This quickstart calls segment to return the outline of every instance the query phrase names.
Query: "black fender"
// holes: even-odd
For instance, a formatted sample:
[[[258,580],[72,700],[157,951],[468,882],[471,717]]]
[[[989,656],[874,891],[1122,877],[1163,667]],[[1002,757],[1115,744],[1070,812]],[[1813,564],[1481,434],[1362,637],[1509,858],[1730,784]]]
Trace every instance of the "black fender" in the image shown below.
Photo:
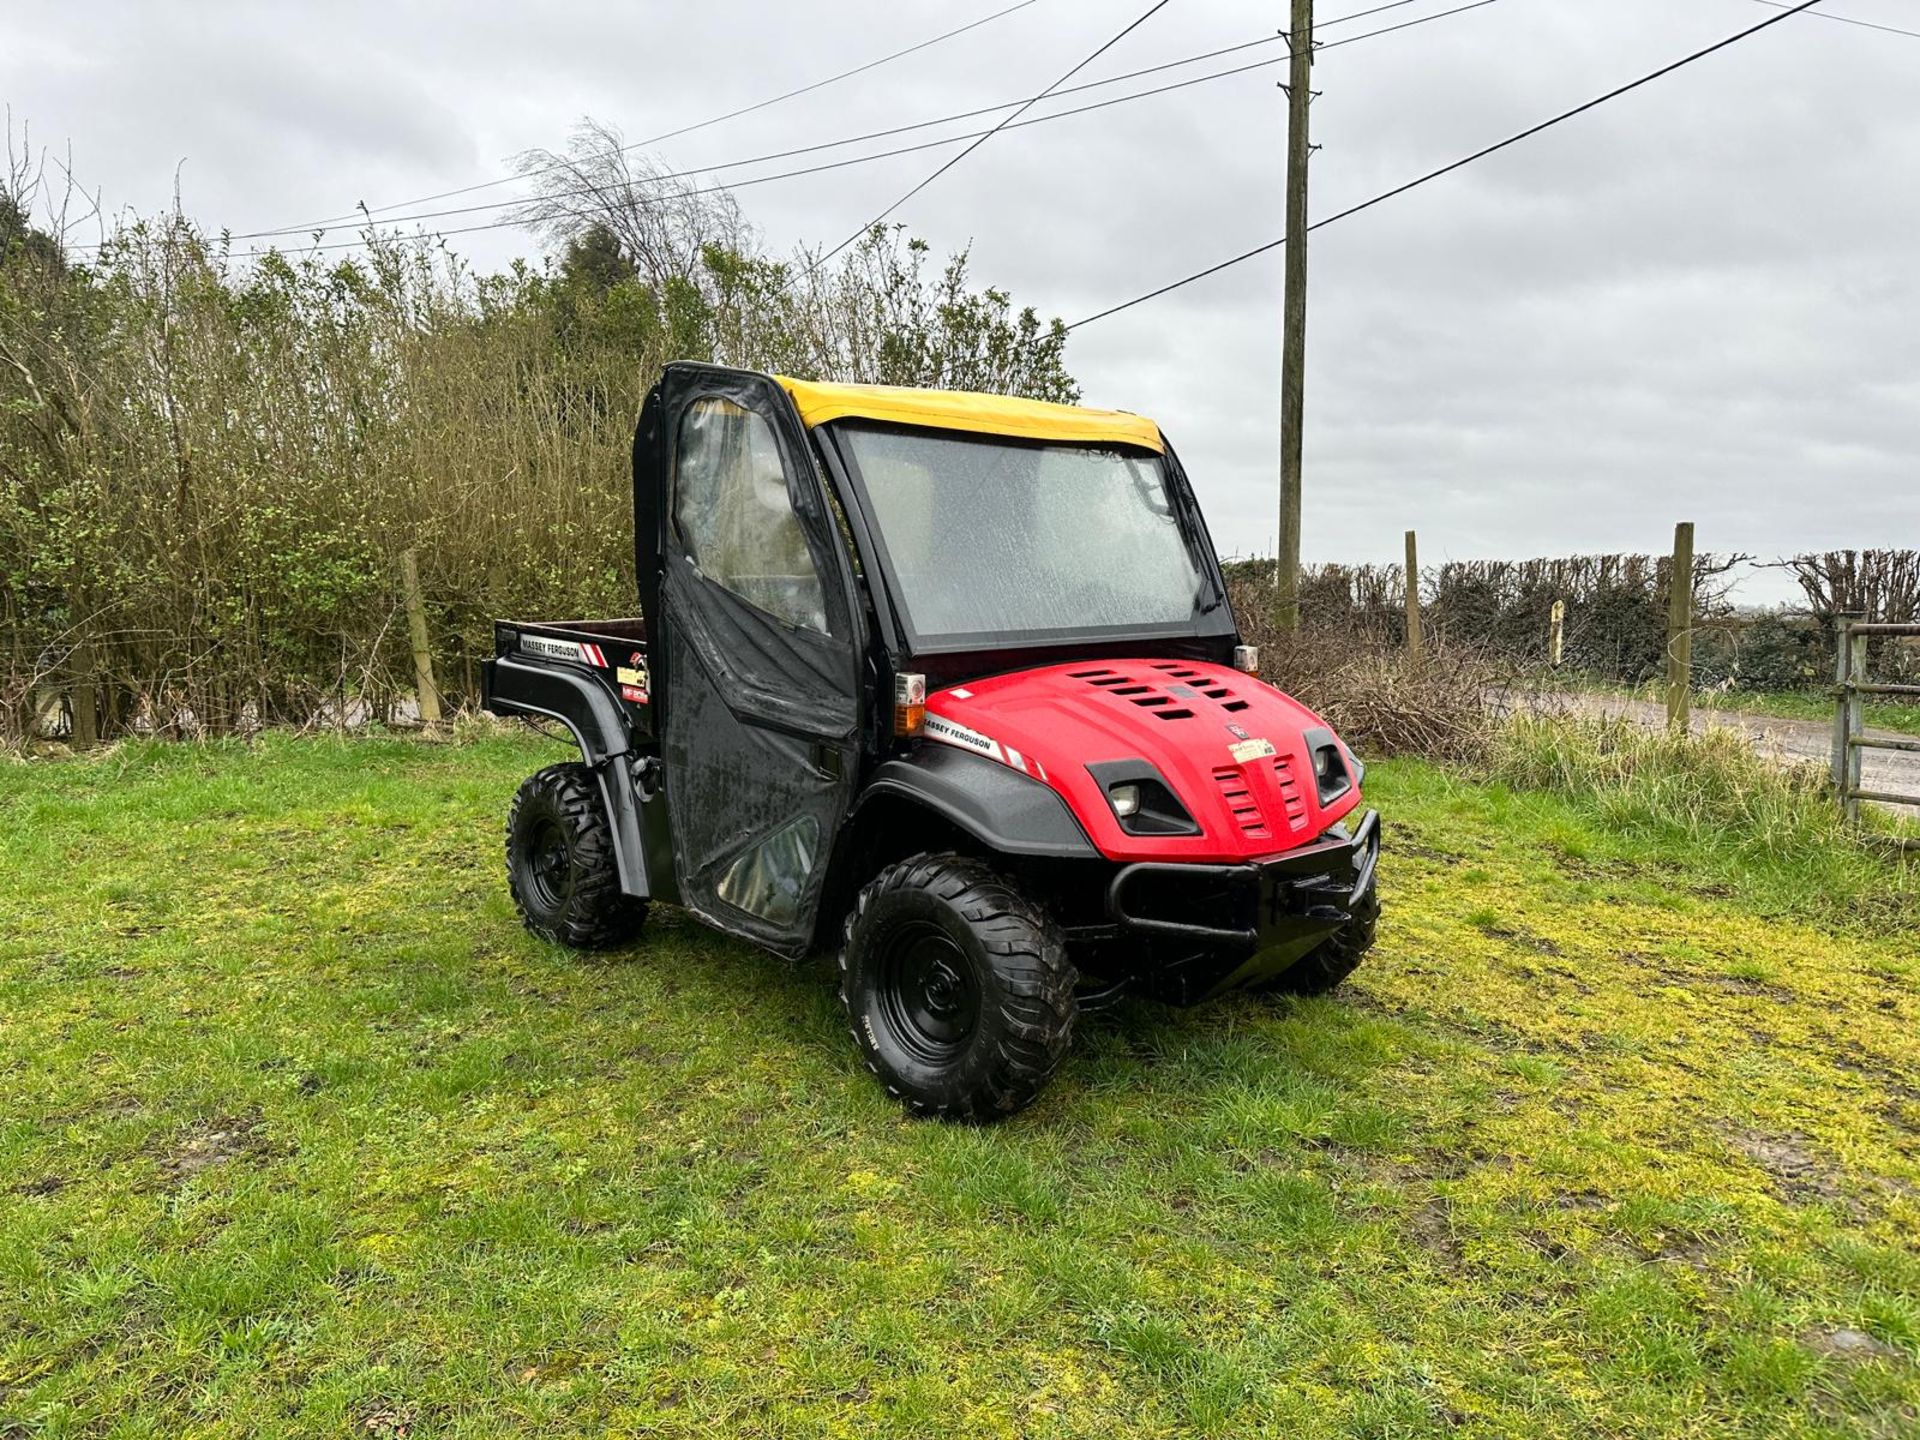
[[[565,724],[596,778],[612,825],[615,853],[622,891],[638,898],[652,898],[642,817],[642,804],[664,805],[664,798],[656,795],[643,802],[636,776],[640,761],[620,701],[601,679],[573,667],[545,661],[531,662],[511,657],[496,657],[482,662],[482,707],[494,714],[540,717]]]
[[[862,790],[852,814],[852,829],[886,797],[905,799],[935,813],[982,844],[991,853],[1030,857],[1098,860],[1099,854],[1061,796],[1046,785],[994,760],[943,744],[925,743],[907,758],[888,760],[877,767]]]

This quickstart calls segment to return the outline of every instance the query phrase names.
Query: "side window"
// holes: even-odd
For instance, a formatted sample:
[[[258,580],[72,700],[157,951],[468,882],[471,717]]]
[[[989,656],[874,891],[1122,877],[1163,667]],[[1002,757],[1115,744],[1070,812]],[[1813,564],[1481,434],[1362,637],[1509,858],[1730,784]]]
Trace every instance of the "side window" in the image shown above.
[[[721,398],[707,397],[689,404],[680,423],[673,482],[673,520],[681,543],[704,576],[789,625],[827,632],[823,589],[800,526],[790,506],[783,465],[773,432],[763,417]]]

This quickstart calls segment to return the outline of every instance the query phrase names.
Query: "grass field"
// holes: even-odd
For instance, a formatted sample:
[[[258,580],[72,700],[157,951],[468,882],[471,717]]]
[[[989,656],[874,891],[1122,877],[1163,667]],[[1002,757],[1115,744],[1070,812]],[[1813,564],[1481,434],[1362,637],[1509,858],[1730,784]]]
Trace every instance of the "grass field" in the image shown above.
[[[250,748],[129,747],[97,759],[0,769],[0,1435],[1341,1436],[1909,1436],[1920,1432],[1920,916],[1891,888],[1862,884],[1853,914],[1679,835],[1612,829],[1575,800],[1477,787],[1417,763],[1378,764],[1368,786],[1389,821],[1382,946],[1347,989],[1320,1003],[1233,1001],[1185,1014],[1140,1004],[1087,1020],[1061,1077],[1033,1111],[994,1129],[907,1122],[860,1068],[820,963],[795,969],[662,913],[634,952],[590,959],[541,946],[518,929],[500,881],[499,825],[515,783],[557,751],[498,738],[462,745],[272,740]]]

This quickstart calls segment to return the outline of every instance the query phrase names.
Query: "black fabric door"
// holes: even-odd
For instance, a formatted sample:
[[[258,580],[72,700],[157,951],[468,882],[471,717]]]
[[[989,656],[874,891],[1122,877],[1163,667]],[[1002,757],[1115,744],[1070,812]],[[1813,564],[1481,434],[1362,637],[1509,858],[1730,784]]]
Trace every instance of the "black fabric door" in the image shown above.
[[[666,787],[682,901],[715,923],[790,955],[802,954],[811,939],[828,857],[858,774],[860,637],[849,569],[806,437],[784,392],[763,376],[699,366],[674,366],[666,373],[657,416],[660,464],[660,625],[650,625]]]

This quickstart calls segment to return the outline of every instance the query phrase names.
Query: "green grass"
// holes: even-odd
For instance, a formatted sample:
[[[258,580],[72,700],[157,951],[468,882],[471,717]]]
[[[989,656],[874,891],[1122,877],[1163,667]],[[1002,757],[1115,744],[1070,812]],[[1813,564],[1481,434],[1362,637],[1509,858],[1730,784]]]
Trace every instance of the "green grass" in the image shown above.
[[[1678,735],[1624,718],[1519,714],[1495,731],[1485,765],[1491,777],[1519,788],[1555,792],[1577,802],[1610,830],[1661,851],[1684,852],[1695,867],[1716,872],[1755,912],[1840,920],[1911,910],[1920,900],[1920,863],[1864,864],[1858,839],[1832,798],[1818,764],[1785,764],[1756,752],[1746,733],[1723,725]],[[1879,807],[1865,807],[1860,823],[1875,839],[1904,838],[1920,844],[1920,825]]]
[[[1389,820],[1381,948],[1345,991],[1313,1004],[1235,1000],[1186,1013],[1136,1003],[1086,1022],[1060,1078],[1031,1112],[987,1130],[906,1121],[859,1066],[820,963],[793,968],[663,913],[634,951],[590,959],[543,946],[521,932],[502,893],[498,830],[513,786],[555,750],[500,738],[457,746],[275,739],[252,748],[128,747],[99,759],[0,770],[0,1435],[1341,1436],[1899,1436],[1920,1428],[1920,928],[1897,888],[1859,923],[1771,894],[1763,861],[1715,856],[1685,837],[1619,825],[1597,800],[1473,784],[1408,761],[1373,766],[1368,787]]]

